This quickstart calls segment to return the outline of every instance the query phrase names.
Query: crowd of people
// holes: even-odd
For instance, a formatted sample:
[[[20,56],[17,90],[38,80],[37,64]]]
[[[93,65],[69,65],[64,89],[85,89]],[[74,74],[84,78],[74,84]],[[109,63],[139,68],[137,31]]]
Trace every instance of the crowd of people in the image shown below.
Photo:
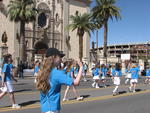
[[[68,94],[71,87],[72,89],[76,100],[81,101],[85,98],[79,95],[77,88],[82,77],[84,82],[88,81],[87,80],[86,76],[89,69],[89,67],[86,62],[85,64],[79,60],[70,59],[66,61],[61,60],[65,55],[58,50],[54,48],[50,48],[46,51],[45,56],[43,62],[38,61],[35,61],[34,68],[34,74],[35,78],[34,83],[36,84],[36,88],[40,91],[40,99],[41,109],[42,113],[60,113],[61,106],[60,101],[61,103],[61,87],[62,85],[66,85],[66,89],[62,99],[62,101],[69,101]],[[140,68],[137,64],[131,63],[127,66],[126,67],[125,72],[126,73],[122,73],[122,67],[120,63],[116,63],[115,65],[107,66],[104,64],[100,65],[100,64],[96,62],[92,64],[91,72],[92,71],[91,75],[93,78],[93,83],[90,85],[94,88],[107,87],[107,80],[108,72],[110,73],[109,77],[112,82],[115,86],[113,92],[112,90],[112,95],[114,96],[118,95],[118,90],[121,83],[122,78],[123,74],[125,75],[125,79],[124,83],[127,84],[130,82],[130,85],[128,89],[131,92],[136,92],[136,84],[137,86],[139,76],[141,72]],[[12,101],[12,108],[20,108],[21,106],[15,103],[14,90],[12,82],[13,79],[16,83],[17,81],[14,77],[12,72],[13,68],[12,61],[12,57],[11,55],[8,55],[4,56],[4,61],[1,68],[1,74],[2,84],[0,90],[1,91],[0,95],[0,99],[9,92],[11,103]],[[147,68],[145,83],[146,83],[150,84],[150,68],[148,65]],[[18,73],[20,78],[23,78],[23,64],[21,61],[18,66],[19,66],[19,71]]]

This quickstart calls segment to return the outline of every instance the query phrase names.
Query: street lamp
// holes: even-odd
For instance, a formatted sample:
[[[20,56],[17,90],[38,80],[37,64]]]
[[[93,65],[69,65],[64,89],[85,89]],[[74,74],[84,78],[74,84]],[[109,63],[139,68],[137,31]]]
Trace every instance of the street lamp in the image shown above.
[[[95,50],[95,46],[96,42],[92,41],[92,52],[94,60],[97,61],[97,51],[96,53]],[[96,51],[99,49],[97,47],[97,50]]]

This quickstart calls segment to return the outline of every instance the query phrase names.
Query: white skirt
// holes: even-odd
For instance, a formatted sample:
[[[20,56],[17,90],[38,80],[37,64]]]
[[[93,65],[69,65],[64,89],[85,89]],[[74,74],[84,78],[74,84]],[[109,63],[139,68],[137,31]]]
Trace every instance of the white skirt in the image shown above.
[[[134,83],[138,83],[138,80],[136,79],[131,79],[130,82],[130,84]]]
[[[14,89],[12,81],[6,81],[8,82],[4,82],[4,87],[1,88],[1,91],[4,92],[9,92],[10,93],[14,91]]]
[[[94,76],[93,79],[94,80],[100,79],[100,77],[98,76]]]
[[[56,110],[58,111],[50,111],[44,113],[60,113],[60,111]]]
[[[126,76],[126,78],[131,78],[131,73],[128,73]]]
[[[116,85],[120,85],[120,77],[114,77],[114,79],[113,83]]]
[[[102,80],[106,78],[107,77],[103,76],[101,78]]]

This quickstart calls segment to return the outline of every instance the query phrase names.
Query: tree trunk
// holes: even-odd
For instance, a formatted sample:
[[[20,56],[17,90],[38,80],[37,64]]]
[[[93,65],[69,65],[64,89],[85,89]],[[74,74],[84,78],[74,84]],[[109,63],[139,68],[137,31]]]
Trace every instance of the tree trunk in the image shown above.
[[[83,53],[83,36],[79,36],[79,57],[80,61],[82,61]]]
[[[104,58],[107,58],[107,38],[108,28],[107,21],[105,21],[104,24],[104,45],[103,54]]]
[[[98,30],[96,30],[96,47],[97,45],[96,49],[98,50]]]
[[[96,54],[96,62],[98,59],[98,30],[96,30],[96,51],[97,49]]]
[[[20,30],[20,60],[24,62],[25,60],[25,22],[23,21],[21,21]]]

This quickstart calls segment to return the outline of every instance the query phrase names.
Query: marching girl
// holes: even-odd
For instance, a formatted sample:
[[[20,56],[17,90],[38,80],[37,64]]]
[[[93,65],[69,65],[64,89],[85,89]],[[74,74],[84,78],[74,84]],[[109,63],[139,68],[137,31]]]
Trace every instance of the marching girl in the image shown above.
[[[34,83],[36,83],[36,79],[40,70],[40,62],[38,60],[35,62],[34,73],[35,78]]]
[[[58,66],[60,66],[62,59],[63,55],[64,57],[65,55],[57,49],[55,48],[50,48],[48,49],[47,49],[44,61],[43,62],[43,66],[40,67],[42,68],[37,78],[36,86],[40,93],[40,99],[41,109],[42,113],[60,113],[61,106],[60,102],[61,96],[61,85],[78,85],[80,81],[82,73],[82,71],[83,67],[81,62],[79,61],[78,60],[79,70],[77,77],[75,79],[71,79],[73,78],[66,76],[68,75],[64,73],[64,71],[59,69]]]
[[[105,82],[106,82],[107,69],[105,65],[103,64],[102,63],[101,70],[101,82],[104,87],[107,87]]]
[[[95,66],[92,70],[93,75],[93,79],[94,83],[93,82],[92,87],[99,88],[99,82],[100,78],[99,75],[100,69],[99,65],[95,65]]]
[[[115,70],[115,65],[112,65],[110,70],[111,74],[110,72],[111,78],[112,81],[113,79],[113,74]]]
[[[66,73],[68,77],[75,79],[74,72],[74,67],[73,66],[75,61],[73,60],[69,61],[68,60],[66,64],[65,73]],[[63,101],[68,101],[67,96],[67,95],[69,91],[70,87],[72,87],[74,95],[75,95],[76,99],[76,100],[80,100],[78,101],[83,100],[83,97],[78,96],[76,88],[74,85],[70,85],[72,86],[67,86],[63,99]]]
[[[130,85],[129,89],[130,93],[131,91],[136,92],[135,90],[136,86],[137,82],[138,84],[139,71],[139,66],[138,68],[136,64],[132,64],[132,68],[130,69],[131,75]],[[133,90],[132,91],[132,89],[133,89]]]
[[[119,63],[117,63],[114,70],[113,70],[112,74],[113,78],[113,82],[115,86],[115,89],[113,91],[113,96],[117,95],[118,93],[118,89],[120,85],[120,80],[121,82],[120,78],[122,75],[121,68],[121,64]]]
[[[21,107],[20,105],[16,104],[16,103],[14,95],[14,90],[12,81],[13,79],[16,83],[18,81],[13,77],[12,73],[12,69],[10,64],[12,60],[12,56],[9,54],[7,55],[5,55],[4,58],[4,63],[2,69],[2,86],[1,90],[2,92],[0,94],[0,99],[8,93],[9,93],[9,96],[12,103],[12,108],[13,108],[17,109]]]
[[[150,67],[146,67],[148,68],[146,71],[146,77],[145,84],[148,84],[146,83],[150,84]]]
[[[126,85],[129,81],[130,83],[131,78],[130,65],[126,68],[125,72],[126,74],[126,78],[125,83]]]

